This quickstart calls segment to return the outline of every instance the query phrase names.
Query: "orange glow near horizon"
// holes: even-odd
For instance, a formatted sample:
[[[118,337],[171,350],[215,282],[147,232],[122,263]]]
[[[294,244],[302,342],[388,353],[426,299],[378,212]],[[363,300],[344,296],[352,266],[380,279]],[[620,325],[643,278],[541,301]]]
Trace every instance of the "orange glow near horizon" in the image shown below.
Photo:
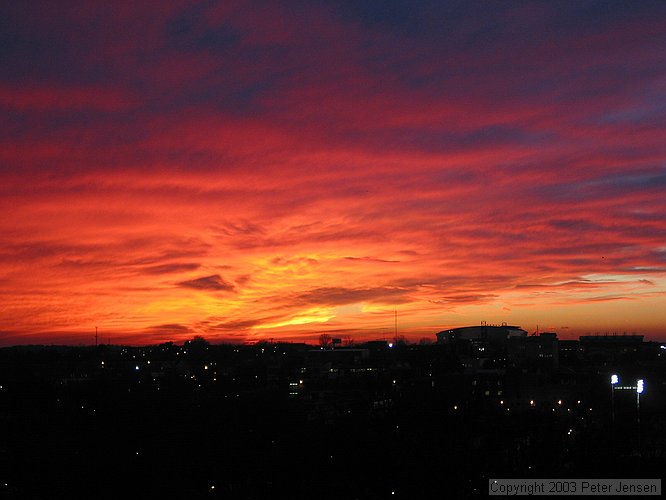
[[[537,27],[545,21],[567,24],[544,6],[510,13],[516,33],[500,33],[492,44],[476,37],[477,23],[504,20],[467,17],[449,35],[424,21],[418,33],[404,32],[390,22],[367,25],[349,13],[311,4],[297,17],[278,5],[259,13],[248,4],[203,7],[205,15],[197,16],[177,1],[156,12],[144,5],[115,10],[102,2],[81,11],[44,12],[36,17],[14,5],[9,13],[17,43],[8,49],[14,70],[0,74],[0,211],[0,291],[0,345],[43,343],[90,343],[98,326],[102,342],[146,344],[203,336],[211,341],[316,340],[321,333],[361,340],[392,337],[397,309],[399,333],[414,341],[446,328],[488,321],[556,331],[564,339],[591,332],[636,332],[654,339],[666,339],[666,136],[663,125],[666,68],[660,43],[666,17],[610,18],[594,28],[577,25],[549,40]],[[30,38],[36,48],[59,42],[58,54],[31,51]],[[532,37],[528,49],[516,35],[525,30]]]

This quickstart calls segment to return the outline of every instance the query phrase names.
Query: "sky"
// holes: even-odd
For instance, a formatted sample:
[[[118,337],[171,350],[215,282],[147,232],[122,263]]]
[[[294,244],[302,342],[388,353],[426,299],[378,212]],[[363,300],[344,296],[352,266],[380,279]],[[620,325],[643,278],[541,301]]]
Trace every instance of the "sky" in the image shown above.
[[[0,345],[47,343],[91,344],[98,326],[101,342],[137,344],[182,341],[199,334],[212,342],[252,342],[269,339],[314,342],[322,333],[357,341],[394,337],[396,312],[399,334],[414,342],[447,328],[481,323],[519,325],[530,332],[552,330],[564,339],[595,332],[635,332],[653,339],[666,339],[666,5],[663,1],[422,1],[148,2],[40,2],[27,0],[0,4]]]

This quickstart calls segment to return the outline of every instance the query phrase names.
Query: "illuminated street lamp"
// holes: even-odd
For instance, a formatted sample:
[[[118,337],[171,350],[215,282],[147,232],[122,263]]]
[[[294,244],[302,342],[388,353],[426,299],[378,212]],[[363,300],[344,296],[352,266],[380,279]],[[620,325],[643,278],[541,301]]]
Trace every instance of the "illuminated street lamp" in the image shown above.
[[[636,390],[637,400],[637,416],[638,424],[640,427],[640,396],[644,391],[644,380],[642,379],[638,379],[640,380],[637,380]]]
[[[611,387],[611,397],[612,417],[612,421],[614,424],[615,420],[614,397],[615,387],[619,382],[619,378],[617,374],[612,374],[610,379]]]
[[[638,379],[636,384],[637,406],[637,415],[638,437],[638,450],[640,456],[641,450],[641,437],[640,414],[640,396],[644,391],[644,379]]]

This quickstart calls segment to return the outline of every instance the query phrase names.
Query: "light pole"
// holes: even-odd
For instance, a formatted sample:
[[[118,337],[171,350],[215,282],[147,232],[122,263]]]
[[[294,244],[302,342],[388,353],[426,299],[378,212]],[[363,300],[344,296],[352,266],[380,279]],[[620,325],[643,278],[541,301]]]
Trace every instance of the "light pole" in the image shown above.
[[[619,382],[619,378],[617,374],[612,374],[610,379],[611,387],[611,401],[612,421],[613,425],[615,421],[615,410],[614,397],[615,387]]]
[[[639,457],[641,454],[641,434],[640,411],[640,396],[644,391],[644,379],[637,379],[636,391],[637,415],[638,439],[638,447]]]

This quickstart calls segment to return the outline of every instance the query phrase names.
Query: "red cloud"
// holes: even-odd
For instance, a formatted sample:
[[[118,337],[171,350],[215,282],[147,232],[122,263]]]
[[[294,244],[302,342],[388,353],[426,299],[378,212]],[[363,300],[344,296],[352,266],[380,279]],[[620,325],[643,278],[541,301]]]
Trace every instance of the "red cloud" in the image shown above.
[[[245,2],[213,6],[169,2],[159,8],[92,3],[30,15],[19,3],[7,11],[13,44],[4,49],[13,70],[0,73],[0,211],[0,276],[5,342],[78,341],[99,325],[124,342],[153,342],[166,336],[235,335],[237,339],[314,338],[321,331],[354,331],[367,337],[380,336],[399,307],[403,333],[419,338],[447,326],[493,319],[531,326],[551,313],[574,334],[593,329],[629,328],[657,336],[666,334],[657,304],[666,287],[666,197],[664,115],[664,20],[645,5],[629,14],[609,7],[590,27],[576,9],[526,8],[480,12],[470,3],[456,19],[437,9],[425,16],[416,9],[411,18],[376,21],[333,6],[301,5],[297,16],[287,4],[258,9]]]

